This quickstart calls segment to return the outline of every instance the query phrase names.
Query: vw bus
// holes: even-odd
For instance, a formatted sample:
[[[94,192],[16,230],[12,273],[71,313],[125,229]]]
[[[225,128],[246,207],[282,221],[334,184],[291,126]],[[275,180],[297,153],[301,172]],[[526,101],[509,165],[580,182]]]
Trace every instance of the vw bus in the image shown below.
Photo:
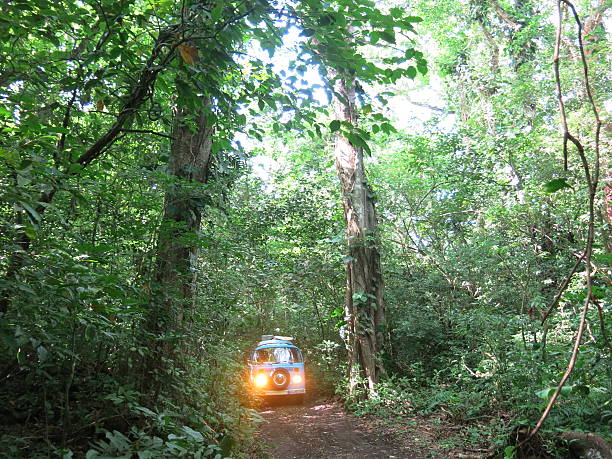
[[[284,336],[262,335],[261,340],[255,348],[248,363],[250,370],[250,381],[255,393],[264,396],[293,396],[302,403],[305,391],[305,385],[304,364],[301,350],[292,343],[293,338]]]

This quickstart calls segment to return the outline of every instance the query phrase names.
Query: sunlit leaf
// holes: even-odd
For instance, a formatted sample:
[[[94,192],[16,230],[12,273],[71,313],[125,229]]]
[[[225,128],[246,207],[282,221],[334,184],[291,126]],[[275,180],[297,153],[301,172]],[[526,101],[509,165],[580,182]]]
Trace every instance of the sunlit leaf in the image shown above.
[[[197,48],[188,45],[182,44],[178,46],[179,53],[184,62],[189,65],[193,65],[198,53]]]

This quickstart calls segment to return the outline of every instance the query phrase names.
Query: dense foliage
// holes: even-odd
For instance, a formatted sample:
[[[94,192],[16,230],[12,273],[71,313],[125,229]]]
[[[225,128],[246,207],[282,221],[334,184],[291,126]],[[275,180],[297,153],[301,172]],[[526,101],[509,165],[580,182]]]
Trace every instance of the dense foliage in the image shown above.
[[[347,405],[359,413],[444,416],[467,432],[456,441],[488,446],[502,455],[518,428],[534,425],[566,369],[586,299],[586,329],[575,366],[544,426],[540,455],[556,455],[558,431],[582,430],[610,438],[612,372],[610,338],[612,205],[603,192],[611,177],[609,115],[603,107],[610,90],[607,5],[603,2],[578,3],[595,107],[604,124],[597,159],[593,107],[589,102],[571,13],[560,36],[561,77],[568,127],[583,143],[590,168],[599,167],[591,276],[583,260],[589,229],[588,191],[583,163],[571,146],[565,167],[552,57],[555,44],[554,7],[537,2],[459,1],[377,2],[354,0],[286,2],[248,1],[8,1],[3,3],[0,30],[0,453],[12,457],[238,457],[254,447],[250,436],[258,421],[243,369],[247,352],[262,332],[294,335],[307,354],[312,386],[345,394]],[[341,193],[334,166],[333,144],[338,132],[367,153],[367,171],[378,213],[387,320],[382,359],[386,372],[374,396],[364,391],[346,395],[345,264],[349,262]],[[206,180],[193,181],[171,171],[178,111],[187,115],[183,128],[197,131],[197,114],[205,113],[212,139]],[[355,76],[360,126],[336,121],[329,106],[336,72]],[[184,272],[193,284],[187,295],[160,281],[164,242],[172,239],[188,250]],[[168,196],[180,197],[184,219],[168,220]],[[159,319],[160,307],[174,320]]]

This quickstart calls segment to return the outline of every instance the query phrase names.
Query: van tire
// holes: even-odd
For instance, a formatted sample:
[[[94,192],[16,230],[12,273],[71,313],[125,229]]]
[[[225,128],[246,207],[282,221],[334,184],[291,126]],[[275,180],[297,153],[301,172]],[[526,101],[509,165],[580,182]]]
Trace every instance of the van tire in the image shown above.
[[[288,371],[284,368],[277,368],[273,373],[271,378],[272,388],[275,390],[282,390],[287,388],[290,382],[290,375]]]

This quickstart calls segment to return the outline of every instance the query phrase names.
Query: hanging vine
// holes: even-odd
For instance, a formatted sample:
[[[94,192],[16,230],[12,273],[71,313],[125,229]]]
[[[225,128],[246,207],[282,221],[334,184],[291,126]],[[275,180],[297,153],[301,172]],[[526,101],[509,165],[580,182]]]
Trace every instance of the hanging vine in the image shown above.
[[[572,143],[576,148],[582,167],[588,191],[588,231],[586,244],[584,252],[580,257],[577,264],[571,271],[568,277],[568,281],[563,283],[562,288],[542,320],[543,324],[557,303],[562,293],[569,283],[569,279],[573,276],[580,261],[584,260],[586,268],[586,297],[582,308],[579,326],[574,341],[572,353],[566,369],[553,394],[550,398],[535,427],[530,431],[528,436],[516,448],[521,447],[537,434],[550,413],[557,399],[573,370],[575,366],[587,320],[587,313],[590,305],[593,304],[600,308],[593,296],[593,266],[592,261],[595,227],[595,199],[599,184],[600,142],[600,135],[602,123],[592,93],[589,77],[589,71],[582,38],[583,28],[580,18],[573,4],[567,0],[559,0],[557,4],[558,18],[553,60],[553,64],[563,135],[563,145],[564,169],[568,169],[568,142]],[[560,75],[560,47],[562,36],[565,9],[563,5],[570,9],[577,27],[577,39],[580,52],[583,76],[587,97],[595,119],[594,150],[594,158],[591,164],[587,157],[583,143],[569,131]]]

